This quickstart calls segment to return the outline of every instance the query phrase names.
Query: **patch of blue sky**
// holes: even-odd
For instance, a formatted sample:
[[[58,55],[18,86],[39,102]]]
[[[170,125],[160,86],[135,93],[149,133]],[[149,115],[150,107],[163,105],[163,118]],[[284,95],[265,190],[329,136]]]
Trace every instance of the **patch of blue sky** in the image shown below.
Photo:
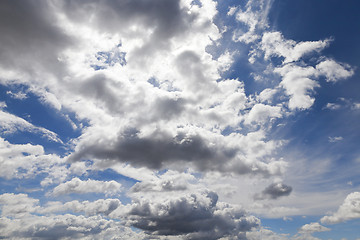
[[[35,177],[23,178],[12,178],[11,180],[3,179],[5,178],[0,178],[0,194],[7,193],[16,193],[14,194],[24,193],[35,198],[44,198],[44,189],[45,188],[41,187],[40,182],[49,174],[45,173],[38,173]]]
[[[91,65],[91,66],[95,71],[100,70],[108,68],[109,66],[113,66],[118,63],[119,64],[122,66],[126,65],[126,52],[119,51],[121,50],[118,48],[122,46],[120,45],[118,45],[118,46],[110,51],[101,51],[96,54],[96,58],[98,62],[99,63]]]
[[[9,113],[10,113],[27,121],[35,126],[44,128],[57,134],[60,139],[65,143],[74,138],[80,136],[81,132],[81,127],[74,128],[72,124],[79,126],[87,126],[87,122],[76,119],[75,114],[65,110],[59,111],[48,105],[43,103],[38,96],[30,92],[26,86],[22,85],[12,85],[8,86],[0,85],[0,101],[5,102],[7,106],[4,110]],[[54,153],[62,155],[66,153],[67,149],[62,143],[54,141],[50,141],[39,132],[17,131],[11,134],[1,134],[2,137],[14,144],[21,144],[30,143],[36,145],[42,145],[44,148],[46,153]],[[14,98],[6,92],[10,91],[19,91],[19,89],[23,92],[25,92],[27,97],[23,99],[18,99]]]
[[[281,218],[273,219],[275,218],[261,218],[261,222],[262,226],[263,226],[274,232],[281,234],[287,234],[294,235],[299,231],[300,227],[311,222],[315,222],[319,220],[322,216],[290,216],[285,219]]]
[[[331,231],[324,232],[318,233],[314,233],[313,235],[322,239],[326,239],[341,240],[345,238],[348,240],[355,240],[359,239],[360,219],[355,219],[357,220],[352,220],[341,223],[330,225],[323,225],[331,229]]]

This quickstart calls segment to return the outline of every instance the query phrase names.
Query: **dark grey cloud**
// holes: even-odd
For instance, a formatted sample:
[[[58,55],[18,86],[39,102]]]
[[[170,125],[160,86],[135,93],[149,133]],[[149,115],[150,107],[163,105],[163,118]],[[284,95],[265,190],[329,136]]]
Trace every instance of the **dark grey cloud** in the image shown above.
[[[31,0],[27,1],[13,0],[5,0],[0,2],[0,66],[12,69],[17,69],[31,73],[40,70],[45,70],[54,74],[59,73],[64,67],[58,59],[58,53],[68,46],[73,44],[73,40],[62,31],[56,24],[54,13],[49,5],[49,1],[37,1]]]
[[[259,221],[256,217],[249,216],[242,210],[234,208],[229,205],[224,205],[217,202],[218,198],[217,194],[213,192],[209,192],[201,194],[192,194],[171,200],[166,199],[160,202],[154,202],[146,200],[142,200],[134,203],[127,216],[129,223],[133,226],[141,229],[151,235],[169,235],[182,237],[184,239],[218,239],[224,237],[234,237],[245,236],[244,233],[259,225]]]
[[[271,184],[262,191],[261,194],[257,194],[253,197],[256,199],[276,199],[283,196],[289,196],[292,191],[292,187],[287,185],[283,183],[275,183]]]
[[[236,149],[214,147],[210,147],[207,141],[199,135],[194,135],[188,136],[184,133],[180,132],[174,137],[164,132],[159,131],[147,137],[140,137],[139,132],[135,129],[129,129],[119,134],[119,138],[111,142],[90,142],[80,146],[69,158],[72,161],[76,161],[94,158],[102,160],[106,160],[110,163],[114,161],[128,162],[136,166],[144,166],[153,169],[162,169],[165,165],[170,166],[167,164],[191,163],[200,170],[217,170],[219,165],[223,162],[232,159],[236,153]]]

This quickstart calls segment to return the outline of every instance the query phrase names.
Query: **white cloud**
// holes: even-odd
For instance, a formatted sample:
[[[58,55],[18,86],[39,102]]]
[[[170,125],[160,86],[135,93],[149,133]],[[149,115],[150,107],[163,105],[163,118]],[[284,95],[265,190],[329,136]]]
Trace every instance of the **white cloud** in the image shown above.
[[[115,181],[101,181],[93,180],[89,179],[85,181],[83,181],[78,178],[73,178],[73,179],[67,182],[59,184],[59,185],[55,187],[51,193],[51,195],[57,196],[61,195],[65,195],[74,193],[78,194],[91,193],[103,193],[106,195],[116,195],[120,193],[122,189],[121,184]]]
[[[253,106],[245,120],[245,124],[250,124],[254,122],[257,123],[261,123],[263,124],[269,121],[269,120],[282,117],[281,111],[281,107],[277,106],[275,106],[265,105],[260,103]]]
[[[316,67],[320,74],[325,76],[327,81],[330,82],[337,82],[337,81],[351,77],[354,73],[354,71],[349,65],[345,64],[341,64],[331,59],[327,59],[327,60],[320,62]]]
[[[3,111],[0,108],[0,128],[5,134],[9,134],[13,133],[17,131],[28,131],[28,132],[40,134],[41,136],[46,138],[52,141],[62,143],[62,141],[58,136],[57,134],[49,130],[42,127],[35,126],[24,119],[10,113]]]
[[[29,198],[27,194],[20,194],[6,193],[1,195],[0,196],[1,214],[2,217],[23,217],[33,212],[35,212],[38,207],[39,200],[31,198]]]
[[[27,98],[28,97],[26,93],[19,91],[17,92],[7,91],[6,94],[10,95],[12,98],[22,100]]]
[[[342,106],[340,104],[332,103],[327,103],[325,107],[323,108],[325,109],[336,110],[341,108]]]
[[[265,54],[265,60],[272,56],[284,57],[283,63],[288,63],[292,62],[297,61],[305,55],[315,51],[315,52],[319,52],[329,45],[329,40],[319,41],[313,41],[301,42],[297,43],[297,41],[284,39],[284,38],[280,32],[265,32],[262,37],[261,47]]]
[[[328,231],[332,230],[328,228],[321,225],[317,222],[313,222],[313,223],[303,225],[299,230],[300,233],[307,233],[322,232]]]
[[[65,160],[54,154],[45,154],[43,147],[39,145],[23,144],[12,144],[0,137],[0,162],[2,167],[0,169],[0,177],[7,179],[18,178],[32,178],[41,173],[46,173],[49,183],[61,181],[65,179],[67,175],[67,170],[65,166]]]
[[[312,67],[302,67],[292,64],[287,64],[287,65],[277,68],[274,71],[282,76],[282,80],[280,84],[286,91],[286,92],[290,97],[289,103],[289,107],[291,110],[300,109],[307,109],[311,107],[314,103],[315,99],[309,95],[316,87],[320,87],[319,83],[309,77],[315,76],[317,74],[316,70]]]
[[[342,204],[338,209],[336,212],[329,216],[324,216],[321,220],[322,223],[330,224],[334,224],[343,222],[348,221],[354,219],[360,218],[360,210],[359,212],[360,206],[360,192],[353,192],[347,196]]]
[[[336,136],[332,137],[328,137],[328,141],[332,143],[342,141],[343,139],[343,137],[341,136]]]
[[[5,102],[1,101],[0,104],[0,109],[8,107],[7,106],[7,104]]]

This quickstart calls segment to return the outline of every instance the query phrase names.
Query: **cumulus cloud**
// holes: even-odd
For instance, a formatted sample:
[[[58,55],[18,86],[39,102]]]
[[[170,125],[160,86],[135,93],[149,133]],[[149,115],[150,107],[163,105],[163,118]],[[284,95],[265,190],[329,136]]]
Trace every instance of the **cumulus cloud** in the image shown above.
[[[22,217],[36,211],[38,207],[39,200],[31,198],[26,194],[20,194],[6,193],[1,195],[0,194],[1,216],[4,217]]]
[[[68,202],[63,203],[59,202],[49,202],[44,206],[35,212],[42,214],[61,213],[69,211],[76,213],[82,213],[88,216],[93,216],[102,215],[107,217],[116,218],[122,216],[117,213],[115,216],[110,214],[116,209],[124,207],[119,199],[99,199],[93,202],[87,201],[83,201],[81,202],[76,200]]]
[[[167,199],[160,202],[154,202],[150,200],[141,200],[133,204],[130,209],[127,217],[132,226],[145,230],[153,235],[170,235],[177,236],[188,239],[218,239],[224,237],[232,237],[239,236],[252,229],[258,226],[260,222],[257,218],[247,215],[242,209],[238,209],[226,204],[218,203],[218,197],[216,193],[212,192],[201,194],[190,194],[177,199]]]
[[[328,231],[332,230],[328,228],[321,225],[317,222],[313,222],[313,223],[303,225],[299,230],[299,233],[307,233],[322,232]]]
[[[68,174],[68,170],[65,166],[65,160],[61,158],[55,154],[45,154],[44,148],[40,145],[24,144],[12,144],[0,137],[0,160],[1,166],[0,173],[0,177],[7,179],[17,178],[20,179],[28,178],[32,178],[41,173],[46,174],[46,182],[50,183],[57,182],[64,180]]]
[[[261,193],[262,194],[257,194],[253,197],[256,199],[276,199],[283,196],[289,196],[292,191],[292,187],[280,182],[279,183],[275,183],[271,184],[264,189]]]
[[[55,196],[64,195],[75,193],[77,194],[92,193],[103,193],[106,195],[117,195],[122,190],[121,185],[121,184],[115,181],[101,181],[93,180],[89,179],[85,181],[83,181],[78,178],[74,178],[69,181],[64,183],[62,183],[55,187],[51,193],[51,195]]]
[[[301,42],[297,43],[296,41],[292,40],[288,40],[284,39],[284,38],[280,32],[265,32],[262,37],[261,43],[261,47],[265,54],[265,59],[266,59],[272,56],[284,57],[284,63],[287,63],[297,61],[302,57],[307,54],[315,51],[318,52],[322,50],[329,45],[329,40],[319,41],[313,41]]]
[[[245,120],[246,125],[247,124],[256,123],[261,123],[263,124],[269,121],[269,120],[282,117],[281,111],[281,107],[277,106],[275,106],[265,105],[260,103],[253,106]]]
[[[104,200],[100,200],[93,202],[70,202],[65,204],[51,203],[44,207],[40,205],[40,200],[32,198],[25,194],[13,194],[7,193],[0,195],[1,216],[0,235],[3,238],[16,239],[26,239],[30,238],[43,239],[61,239],[65,238],[78,239],[100,239],[116,237],[120,239],[142,239],[146,236],[142,233],[136,233],[121,223],[113,220],[105,219],[97,214],[102,214],[106,215],[110,213],[119,205],[119,200],[112,199]],[[70,210],[74,212],[84,212],[90,216],[86,217],[81,215],[73,215],[68,213],[61,215],[42,215],[48,213],[55,213],[60,211],[65,211]]]
[[[289,107],[291,110],[298,109],[306,109],[310,108],[313,104],[315,99],[308,94],[313,92],[316,87],[320,87],[319,83],[311,78],[317,74],[316,70],[312,67],[301,67],[293,64],[289,64],[275,69],[275,72],[280,74],[282,76],[282,80],[280,84],[286,91],[286,92],[290,97],[289,103]]]
[[[196,178],[192,175],[187,173],[179,173],[172,171],[168,171],[157,178],[153,179],[149,181],[144,181],[136,183],[131,189],[131,192],[136,193],[157,192],[168,192],[183,191],[190,190],[191,184],[197,182]]]
[[[64,239],[68,238],[75,239],[88,239],[86,238],[97,239],[113,238],[122,239],[143,239],[144,235],[140,233],[134,233],[131,229],[124,226],[117,222],[111,220],[107,220],[97,216],[88,217],[65,214],[66,215],[46,216],[38,216],[34,215],[27,217],[15,219],[1,217],[2,226],[1,227],[1,237],[13,239],[26,239],[30,237],[38,239]]]
[[[360,210],[359,212],[360,206],[360,193],[358,192],[353,192],[348,195],[345,199],[341,206],[340,206],[336,212],[329,216],[324,216],[321,220],[322,223],[331,224],[335,224],[347,221],[354,219],[360,218]]]
[[[330,82],[337,82],[337,81],[351,77],[354,73],[354,71],[349,65],[345,64],[341,64],[331,59],[327,59],[327,60],[320,62],[316,67],[316,68],[320,73],[321,74],[325,76],[327,81]]]
[[[259,71],[255,74],[268,83],[259,95],[247,92],[242,78],[224,79],[240,52],[234,53],[221,44],[226,31],[217,25],[217,2],[210,0],[159,0],[105,1],[90,0],[85,3],[70,0],[41,2],[31,0],[21,4],[17,1],[4,1],[0,3],[0,83],[9,86],[20,83],[28,87],[29,93],[37,95],[42,103],[51,106],[59,113],[70,112],[79,120],[88,123],[80,126],[81,136],[69,140],[69,155],[63,158],[45,151],[43,146],[32,144],[13,144],[0,137],[0,176],[7,179],[38,177],[42,187],[58,184],[46,197],[65,195],[68,202],[49,202],[42,207],[37,200],[25,195],[2,195],[2,221],[0,238],[25,238],[29,236],[40,238],[102,239],[107,238],[142,239],[154,238],[209,239],[258,237],[257,233],[249,233],[260,224],[259,219],[246,213],[242,208],[219,201],[216,193],[208,190],[201,178],[213,173],[238,179],[239,175],[257,175],[267,178],[283,174],[288,164],[277,155],[277,150],[282,147],[283,141],[268,139],[271,120],[287,116],[291,111],[310,108],[315,100],[313,93],[320,84],[317,80],[324,76],[330,83],[353,76],[353,69],[348,65],[324,58],[307,65],[306,57],[319,52],[330,44],[330,40],[298,42],[284,38],[280,32],[269,32],[267,18],[272,1],[247,1],[245,8],[235,7],[229,9],[228,18],[235,17],[240,27],[233,32],[233,41],[248,45],[250,62],[254,63],[256,58],[262,58],[261,63],[268,64],[264,72]],[[125,205],[118,199],[101,199],[90,201],[73,200],[83,194],[102,193],[113,196],[121,193],[122,185],[116,181],[82,180],[71,174],[86,176],[85,172],[104,170],[110,168],[120,174],[139,180],[126,195],[132,202]],[[48,139],[62,143],[56,134],[5,111],[6,103],[0,102],[0,129],[10,134],[19,131],[26,131],[43,135]],[[259,194],[261,199],[276,199],[290,194],[293,188],[282,183],[276,183],[269,186]],[[295,213],[297,209],[276,206],[265,209],[272,214]],[[274,240],[276,234],[262,228],[258,233]],[[13,91],[7,93],[11,98],[24,99],[26,95]],[[272,59],[283,58],[283,63],[272,65]],[[134,234],[129,225],[145,232]],[[196,173],[177,173],[184,170]]]

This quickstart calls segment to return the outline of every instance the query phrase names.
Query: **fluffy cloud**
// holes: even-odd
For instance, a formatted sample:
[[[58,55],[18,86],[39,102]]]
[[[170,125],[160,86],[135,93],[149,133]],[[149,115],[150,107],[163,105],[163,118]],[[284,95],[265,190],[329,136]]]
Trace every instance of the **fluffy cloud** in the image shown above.
[[[315,222],[314,223],[306,224],[302,226],[299,230],[300,233],[310,233],[319,232],[330,231],[330,229],[319,224],[320,223]]]
[[[7,179],[16,178],[44,177],[41,187],[58,184],[46,197],[65,195],[68,202],[49,202],[41,207],[39,201],[23,194],[1,195],[2,211],[1,238],[25,238],[31,236],[37,238],[80,238],[84,239],[121,237],[125,239],[160,238],[202,239],[239,238],[265,236],[273,240],[277,234],[265,229],[249,233],[260,224],[260,220],[248,214],[242,208],[218,201],[217,193],[211,192],[202,177],[209,175],[234,178],[234,184],[223,192],[240,191],[239,178],[244,179],[246,174],[269,178],[283,174],[288,164],[277,156],[284,141],[269,139],[272,120],[284,117],[296,110],[310,108],[315,101],[314,94],[322,76],[330,83],[353,76],[353,68],[324,57],[307,64],[307,56],[319,52],[330,44],[330,40],[298,42],[284,38],[280,32],[269,32],[267,18],[272,0],[248,1],[244,9],[233,7],[227,14],[236,18],[241,28],[234,30],[233,39],[241,47],[248,43],[250,63],[257,61],[267,66],[255,73],[267,82],[265,88],[253,94],[245,90],[244,76],[232,79],[224,78],[241,51],[234,53],[221,44],[226,31],[217,25],[217,2],[210,0],[160,0],[156,1],[138,0],[91,0],[84,3],[71,0],[40,2],[31,0],[21,4],[17,1],[4,1],[0,3],[0,83],[9,86],[20,83],[28,87],[28,91],[38,96],[41,102],[57,110],[56,114],[71,112],[78,120],[87,123],[80,126],[81,137],[67,141],[69,154],[63,158],[46,152],[42,146],[29,144],[13,144],[0,137],[0,176]],[[65,183],[70,174],[82,175],[87,172],[104,170],[110,168],[120,174],[139,180],[126,195],[132,202],[124,206],[119,199],[99,199],[92,202],[73,200],[81,194],[102,193],[115,196],[122,190],[120,183],[114,181],[82,180],[76,177]],[[47,139],[63,143],[56,134],[5,111],[6,103],[0,102],[0,127],[6,132],[26,131],[44,135]],[[259,194],[261,199],[276,199],[290,194],[293,188],[281,182],[269,186]],[[295,208],[264,205],[261,209],[279,217],[287,213],[298,213]],[[19,92],[8,92],[9,96],[24,101],[28,100]],[[136,234],[123,225],[135,227],[147,233]],[[282,63],[273,65],[278,58],[284,58]],[[265,186],[261,185],[255,192],[260,192]],[[220,181],[216,188],[225,188]],[[249,200],[253,196],[254,190],[249,192]]]
[[[243,234],[258,226],[260,222],[256,217],[246,215],[245,211],[226,204],[218,203],[218,197],[216,193],[212,192],[202,194],[189,194],[176,199],[167,199],[160,202],[156,202],[149,200],[140,200],[132,205],[127,216],[128,219],[132,225],[154,235],[168,235],[179,236],[186,239],[218,239],[224,237],[246,236]]]
[[[49,202],[43,207],[37,210],[36,212],[42,214],[61,213],[69,211],[76,213],[82,213],[88,216],[94,216],[101,215],[112,218],[123,217],[119,214],[119,210],[115,215],[113,214],[111,215],[116,209],[124,207],[119,199],[99,199],[92,202],[88,201],[84,201],[80,202],[76,200],[64,203],[58,202]]]
[[[36,199],[29,198],[27,194],[20,194],[6,193],[1,195],[0,196],[1,212],[1,216],[4,217],[23,217],[30,214],[30,213],[35,212],[38,207],[37,204],[38,206],[39,201]]]
[[[329,59],[319,63],[316,67],[316,68],[320,73],[321,74],[325,76],[327,81],[330,82],[335,82],[339,80],[344,79],[351,77],[354,73],[354,71],[349,65],[337,63],[336,61]]]
[[[264,52],[266,59],[272,56],[284,57],[284,63],[287,63],[297,61],[303,56],[307,54],[315,51],[319,52],[320,51],[329,45],[329,40],[321,41],[316,41],[312,42],[310,41],[297,43],[296,41],[283,39],[284,38],[280,32],[265,32],[262,37],[261,43],[261,47]]]
[[[41,173],[46,173],[47,175],[45,182],[49,183],[62,181],[66,178],[68,171],[65,165],[65,160],[64,160],[55,154],[45,154],[43,147],[39,145],[23,144],[12,144],[0,137],[0,160],[1,166],[0,173],[0,177],[7,179],[18,178],[31,178]]]
[[[282,117],[281,111],[281,107],[275,106],[265,105],[260,103],[253,106],[248,115],[246,118],[245,122],[246,124],[257,123],[265,123],[272,119]]]
[[[136,233],[115,221],[107,220],[97,216],[88,217],[65,214],[66,215],[46,216],[38,216],[34,215],[27,217],[15,219],[1,217],[2,226],[0,227],[1,231],[1,237],[15,239],[34,239],[32,238],[41,239],[109,239],[113,238],[120,239],[143,239],[144,235],[140,233]]]
[[[91,193],[103,193],[106,195],[113,195],[120,194],[118,193],[122,190],[121,188],[121,184],[115,181],[101,181],[93,180],[89,179],[85,181],[83,181],[78,178],[74,178],[68,182],[62,183],[54,188],[54,189],[51,193],[51,195],[56,196],[61,195],[65,195],[74,193],[78,194]]]
[[[360,210],[359,212],[360,206],[360,193],[358,192],[353,192],[346,197],[343,203],[335,213],[329,216],[324,216],[321,220],[322,223],[333,224],[339,223],[354,219],[360,218]]]

